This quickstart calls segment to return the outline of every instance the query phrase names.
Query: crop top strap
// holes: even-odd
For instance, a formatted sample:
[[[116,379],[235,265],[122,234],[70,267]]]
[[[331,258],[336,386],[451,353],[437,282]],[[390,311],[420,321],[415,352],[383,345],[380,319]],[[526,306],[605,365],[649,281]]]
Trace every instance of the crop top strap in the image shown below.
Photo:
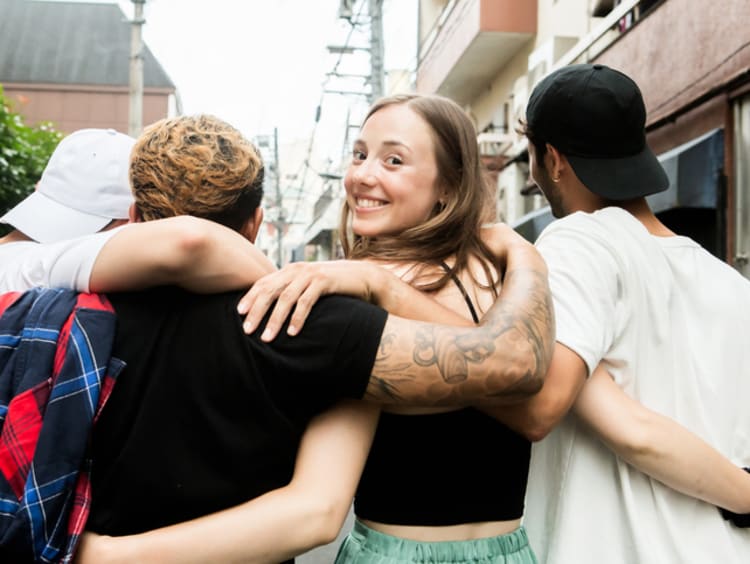
[[[441,261],[440,265],[447,274],[449,274],[453,281],[460,291],[469,309],[471,315],[474,322],[478,324],[479,322],[479,318],[472,302],[468,295],[467,291],[462,283],[459,278],[445,262]]]

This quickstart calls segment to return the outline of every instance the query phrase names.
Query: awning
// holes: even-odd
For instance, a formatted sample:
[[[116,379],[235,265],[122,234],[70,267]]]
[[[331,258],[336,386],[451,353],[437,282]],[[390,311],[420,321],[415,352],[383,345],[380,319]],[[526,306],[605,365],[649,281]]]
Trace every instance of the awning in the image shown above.
[[[719,180],[723,170],[724,152],[724,129],[715,129],[703,135],[658,156],[658,158],[666,172],[670,183],[669,189],[664,192],[652,195],[647,198],[652,210],[656,213],[669,209],[682,207],[699,208],[716,208],[719,196],[718,192]]]

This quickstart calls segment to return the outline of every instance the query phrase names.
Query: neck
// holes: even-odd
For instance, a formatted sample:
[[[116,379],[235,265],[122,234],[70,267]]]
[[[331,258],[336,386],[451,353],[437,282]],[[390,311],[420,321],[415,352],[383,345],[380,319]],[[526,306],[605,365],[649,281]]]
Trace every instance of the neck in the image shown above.
[[[0,244],[4,244],[9,243],[21,241],[34,241],[23,233],[17,230],[13,230],[8,234],[0,239]]]
[[[616,205],[627,211],[643,224],[649,233],[655,236],[662,237],[666,237],[675,236],[676,234],[664,225],[655,215],[646,202],[645,198],[638,198],[638,199],[622,202],[620,202]]]

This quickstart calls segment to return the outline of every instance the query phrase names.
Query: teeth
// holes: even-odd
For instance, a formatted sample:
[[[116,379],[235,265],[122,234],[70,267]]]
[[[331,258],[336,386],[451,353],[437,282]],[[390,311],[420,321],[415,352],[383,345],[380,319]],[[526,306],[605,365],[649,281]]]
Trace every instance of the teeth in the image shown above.
[[[375,200],[363,198],[356,198],[356,206],[363,208],[369,208],[382,207],[386,203],[379,200]]]

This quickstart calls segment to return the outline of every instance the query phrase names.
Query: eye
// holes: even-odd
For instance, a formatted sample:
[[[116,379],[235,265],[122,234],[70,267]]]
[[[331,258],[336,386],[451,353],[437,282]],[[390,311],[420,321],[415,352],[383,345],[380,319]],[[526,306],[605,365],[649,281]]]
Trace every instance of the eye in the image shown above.
[[[365,160],[367,156],[365,152],[359,149],[354,149],[352,153],[354,163],[355,162],[360,162]]]
[[[390,165],[399,165],[403,164],[403,162],[401,158],[397,156],[391,156],[387,158],[385,162]]]

